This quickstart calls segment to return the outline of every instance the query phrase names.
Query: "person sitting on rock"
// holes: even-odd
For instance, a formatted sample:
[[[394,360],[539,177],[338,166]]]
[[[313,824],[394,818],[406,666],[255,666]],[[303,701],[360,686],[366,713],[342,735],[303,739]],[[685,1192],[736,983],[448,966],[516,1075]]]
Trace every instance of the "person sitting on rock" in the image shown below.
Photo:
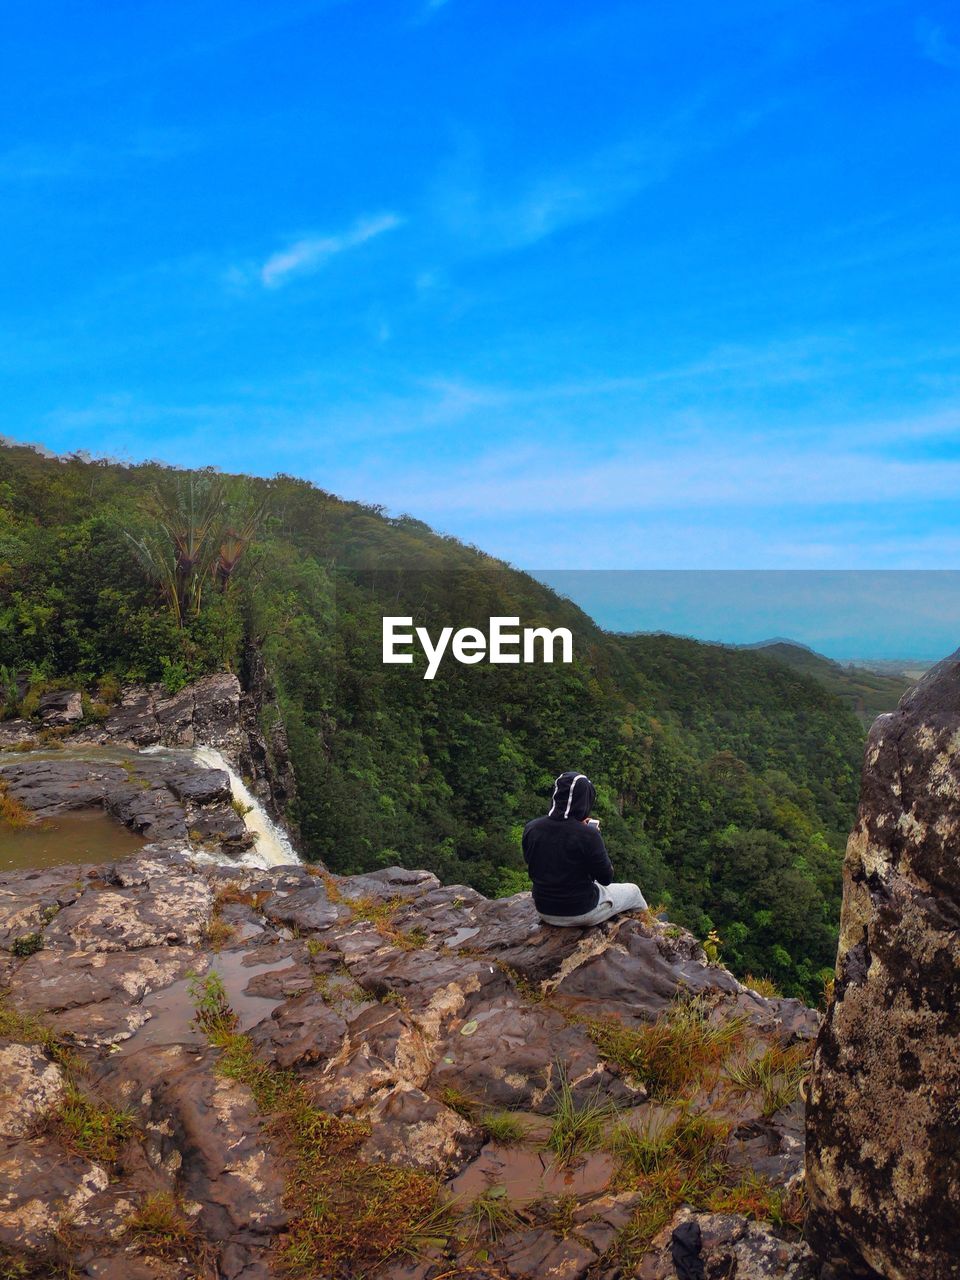
[[[523,830],[522,848],[531,879],[534,904],[542,922],[559,926],[587,926],[601,923],[619,912],[646,908],[647,904],[638,886],[631,883],[613,883],[614,872],[596,821],[590,823],[589,818],[596,796],[595,787],[585,775],[567,770],[556,779],[548,815],[530,821]]]

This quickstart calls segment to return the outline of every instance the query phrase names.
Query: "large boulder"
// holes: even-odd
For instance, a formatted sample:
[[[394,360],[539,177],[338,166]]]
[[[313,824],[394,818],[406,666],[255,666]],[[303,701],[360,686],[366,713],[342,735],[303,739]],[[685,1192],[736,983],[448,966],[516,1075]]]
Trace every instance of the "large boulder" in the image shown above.
[[[79,691],[59,690],[44,694],[40,699],[38,711],[44,726],[53,728],[66,726],[79,723],[83,717],[82,695]]]
[[[823,1025],[816,1050],[807,1119],[807,1183],[811,1205],[807,1234],[817,1253],[843,1276],[881,1276],[888,1280],[949,1280],[960,1276],[960,878],[960,651],[938,665],[902,699],[898,710],[877,719],[868,739],[858,819],[847,849],[835,996]]]

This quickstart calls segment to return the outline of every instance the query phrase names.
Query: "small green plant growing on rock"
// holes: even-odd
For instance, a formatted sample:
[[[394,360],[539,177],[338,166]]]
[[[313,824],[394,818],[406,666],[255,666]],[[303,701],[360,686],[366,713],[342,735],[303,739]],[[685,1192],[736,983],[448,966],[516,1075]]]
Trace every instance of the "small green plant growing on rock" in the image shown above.
[[[438,1101],[458,1114],[469,1122],[473,1122],[477,1114],[478,1108],[477,1101],[455,1086],[449,1085],[441,1088],[437,1095]]]
[[[718,933],[715,929],[711,929],[708,933],[706,938],[702,944],[704,952],[709,963],[713,965],[719,964],[720,956],[720,950],[723,943]]]
[[[66,1045],[56,1032],[32,1014],[21,1012],[8,1005],[0,993],[0,1037],[24,1044],[37,1044],[63,1069],[77,1075],[85,1071],[86,1065],[80,1055]]]
[[[43,949],[44,943],[42,934],[38,931],[18,936],[13,942],[10,949],[13,955],[20,957],[27,957]]]
[[[232,797],[230,803],[233,810],[241,820],[254,810],[254,805],[246,803],[237,797]]]
[[[467,1233],[474,1242],[486,1241],[494,1244],[509,1232],[516,1229],[521,1223],[521,1219],[509,1200],[506,1187],[502,1185],[495,1185],[484,1191],[473,1200],[468,1207],[466,1218]]]
[[[481,1126],[489,1139],[502,1145],[509,1145],[522,1142],[525,1136],[525,1130],[522,1122],[518,1116],[511,1112],[505,1111],[490,1111],[484,1112],[480,1120]]]
[[[178,1198],[170,1191],[158,1191],[145,1196],[138,1208],[127,1220],[125,1226],[127,1232],[155,1252],[164,1252],[170,1249],[182,1249],[194,1234],[194,1225],[186,1215]]]
[[[780,1215],[783,1198],[782,1193],[773,1187],[764,1179],[753,1173],[745,1173],[735,1185],[718,1187],[707,1198],[705,1207],[712,1212],[737,1214],[757,1220],[773,1221],[775,1217]]]
[[[399,931],[393,936],[396,943],[402,950],[416,950],[425,948],[430,940],[428,932],[422,926],[416,926],[408,931]]]
[[[581,1102],[577,1100],[567,1078],[560,1070],[558,1087],[552,1090],[550,1096],[554,1106],[551,1131],[546,1146],[555,1153],[559,1164],[570,1164],[581,1156],[598,1149],[603,1143],[606,1127],[616,1114],[613,1106],[601,1098],[599,1088]]]
[[[195,1009],[194,1024],[214,1043],[218,1043],[235,1031],[238,1020],[229,1003],[222,977],[214,969],[202,976],[194,972],[188,974],[188,992]]]
[[[90,1159],[102,1162],[113,1162],[119,1157],[120,1149],[134,1131],[134,1117],[130,1111],[117,1109],[94,1099],[72,1082],[67,1085],[66,1095],[55,1116],[55,1123],[58,1135],[67,1147]]]
[[[802,1083],[808,1073],[812,1047],[804,1042],[785,1048],[773,1043],[758,1057],[744,1063],[728,1064],[725,1070],[731,1085],[738,1092],[760,1095],[763,1117],[768,1118],[784,1107],[791,1105],[799,1096]]]

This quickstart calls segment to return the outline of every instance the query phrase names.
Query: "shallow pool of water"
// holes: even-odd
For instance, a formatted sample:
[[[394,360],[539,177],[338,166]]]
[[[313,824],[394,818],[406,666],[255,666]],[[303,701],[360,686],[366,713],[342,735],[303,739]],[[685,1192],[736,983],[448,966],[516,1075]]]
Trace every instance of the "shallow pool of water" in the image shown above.
[[[19,828],[0,825],[0,872],[72,864],[107,862],[134,853],[146,842],[100,809],[63,813],[43,822]]]

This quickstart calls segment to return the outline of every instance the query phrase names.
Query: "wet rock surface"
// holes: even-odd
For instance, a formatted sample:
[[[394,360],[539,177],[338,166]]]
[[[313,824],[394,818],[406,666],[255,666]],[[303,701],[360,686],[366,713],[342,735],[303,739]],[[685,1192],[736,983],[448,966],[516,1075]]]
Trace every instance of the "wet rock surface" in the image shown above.
[[[817,1045],[807,1122],[810,1240],[839,1276],[881,1276],[896,1280],[949,1280],[960,1275],[960,1054],[960,719],[960,653],[956,653],[929,672],[902,700],[896,712],[879,717],[868,738],[858,819],[847,849],[835,995]]]
[[[760,1180],[771,1205],[793,1194],[802,1171],[802,1115],[795,1094],[772,1102],[754,1087],[737,1088],[720,1067],[675,1098],[610,1036],[636,1033],[680,1008],[693,1010],[707,1032],[730,1027],[740,1065],[809,1043],[819,1018],[794,1000],[764,999],[707,959],[693,936],[644,912],[591,930],[541,925],[528,893],[492,902],[467,886],[444,886],[429,872],[393,867],[346,878],[298,864],[261,869],[242,860],[251,837],[230,803],[229,775],[182,755],[117,755],[118,748],[214,746],[238,769],[256,753],[271,796],[293,794],[283,771],[282,725],[266,736],[235,678],[217,675],[169,697],[158,689],[128,689],[102,725],[87,724],[73,698],[58,694],[39,714],[68,749],[19,753],[0,764],[7,793],[42,818],[96,805],[148,839],[140,852],[120,860],[0,875],[0,1260],[26,1275],[256,1280],[286,1273],[297,1232],[297,1188],[308,1175],[270,1107],[271,1089],[293,1088],[310,1103],[306,1124],[354,1126],[353,1167],[387,1171],[371,1199],[385,1221],[405,1207],[381,1190],[398,1171],[431,1180],[444,1206],[444,1227],[425,1222],[412,1259],[389,1255],[384,1277],[609,1280],[673,1274],[670,1238],[639,1238],[651,1186],[623,1154],[618,1125],[650,1142],[704,1116],[718,1131],[710,1151],[736,1179]],[[701,1216],[713,1277],[808,1276],[796,1235],[730,1213]],[[564,1123],[587,1124],[591,1138],[563,1157],[554,1148]],[[215,1019],[227,1008],[225,1029],[253,1056],[240,1072]],[[27,742],[37,725],[0,724],[0,748]],[[300,1274],[342,1278],[372,1274],[341,1261],[332,1271],[303,1265]],[[197,1002],[215,990],[214,1024],[197,1025]]]
[[[31,758],[29,752],[15,762],[0,764],[0,777],[9,795],[42,821],[68,811],[102,807],[124,825],[151,842],[179,843],[183,847],[208,845],[219,850],[241,854],[252,845],[252,837],[231,804],[231,788],[227,772],[184,761],[148,756],[132,756],[127,764],[97,761],[95,747],[84,759],[72,758],[69,750],[64,750],[61,758]]]
[[[651,1101],[645,1080],[601,1052],[586,1020],[611,1015],[624,1027],[646,1026],[677,997],[700,996],[711,1020],[740,1019],[747,1049],[808,1039],[812,1027],[791,1001],[763,1000],[706,960],[691,936],[648,917],[625,917],[589,931],[542,926],[526,893],[492,903],[464,886],[441,886],[433,875],[396,868],[345,878],[304,866],[258,868],[212,864],[160,842],[117,864],[6,875],[0,886],[6,993],[0,1005],[9,1037],[0,1040],[0,1246],[15,1256],[37,1259],[67,1238],[76,1275],[268,1277],[281,1274],[280,1252],[290,1233],[291,1163],[249,1085],[222,1073],[222,1055],[192,1023],[191,976],[216,973],[258,1060],[300,1082],[323,1113],[367,1124],[361,1160],[420,1171],[448,1185],[460,1224],[418,1262],[391,1261],[383,1275],[604,1278],[671,1275],[667,1238],[624,1267],[622,1249],[641,1200],[613,1152],[597,1150],[563,1163],[546,1146],[565,1090],[575,1110],[600,1102],[637,1127],[683,1112]],[[802,1161],[796,1105],[765,1116],[758,1098],[726,1093],[720,1084],[700,1103],[729,1118],[729,1158],[782,1189],[797,1179]],[[739,1269],[705,1274],[809,1279],[796,1244],[737,1214],[707,1216],[725,1223],[713,1253]],[[114,1153],[80,1151],[56,1118],[63,1108],[64,1072],[100,1104],[126,1117],[123,1141]],[[138,1215],[159,1196],[170,1196],[190,1221],[189,1249],[177,1255],[137,1228]],[[477,1196],[508,1199],[510,1220],[492,1236],[476,1235],[469,1208]],[[520,1127],[516,1146],[491,1138],[484,1119],[506,1111]],[[16,954],[23,930],[38,937],[31,955]]]
[[[246,692],[235,675],[220,672],[199,679],[172,696],[160,686],[127,686],[100,722],[85,722],[82,696],[79,691],[59,690],[42,695],[35,719],[0,722],[0,751],[33,746],[104,746],[139,751],[153,746],[187,750],[202,746],[217,750],[241,776],[248,779],[251,789],[275,817],[282,817],[297,794],[284,730],[259,653],[252,652],[248,661],[251,672]],[[29,793],[23,802],[37,811],[52,813],[93,804],[107,804],[124,822],[154,839],[185,837],[190,821],[207,824],[206,837],[236,841],[243,824],[219,827],[224,799],[229,810],[229,792],[223,793],[223,774],[187,763],[180,768],[156,766],[152,769],[138,761],[138,774],[155,794],[144,800],[111,769],[88,781],[85,799],[83,778],[58,765],[51,770],[8,776],[12,791],[25,788]],[[178,822],[176,806],[159,795],[165,788],[180,805]]]

